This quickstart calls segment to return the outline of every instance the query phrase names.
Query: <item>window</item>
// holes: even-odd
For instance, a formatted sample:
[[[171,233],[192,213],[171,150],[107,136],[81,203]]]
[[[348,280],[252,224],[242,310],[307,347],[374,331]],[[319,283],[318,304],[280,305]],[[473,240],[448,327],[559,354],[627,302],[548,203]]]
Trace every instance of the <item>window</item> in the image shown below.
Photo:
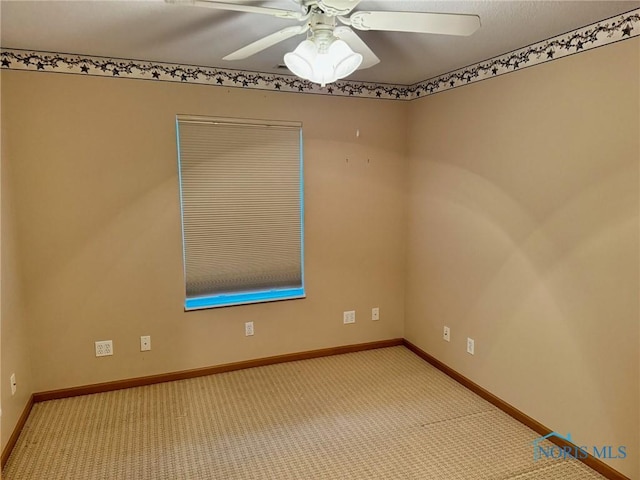
[[[301,123],[186,116],[178,115],[177,120],[178,154],[185,284],[185,309],[189,310],[305,297],[304,282],[302,147]]]

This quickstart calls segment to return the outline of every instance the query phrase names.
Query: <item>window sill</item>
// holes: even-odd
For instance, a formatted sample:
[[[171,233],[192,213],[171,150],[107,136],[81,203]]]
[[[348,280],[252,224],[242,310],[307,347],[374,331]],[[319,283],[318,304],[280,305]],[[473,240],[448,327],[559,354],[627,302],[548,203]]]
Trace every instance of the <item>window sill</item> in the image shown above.
[[[272,290],[224,294],[189,298],[185,300],[185,311],[234,306],[268,302],[298,299],[305,298],[306,296],[304,288],[295,288],[291,289]]]

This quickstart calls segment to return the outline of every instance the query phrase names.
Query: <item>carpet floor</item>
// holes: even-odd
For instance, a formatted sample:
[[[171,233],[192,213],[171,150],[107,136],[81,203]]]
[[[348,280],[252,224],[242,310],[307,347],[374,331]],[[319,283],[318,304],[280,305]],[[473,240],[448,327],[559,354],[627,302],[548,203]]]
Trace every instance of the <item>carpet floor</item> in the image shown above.
[[[417,357],[403,346],[293,362],[111,392],[36,403],[2,474],[6,480],[74,479],[133,479],[137,480],[212,479],[230,480],[241,479],[441,479],[588,480],[605,478],[573,459],[534,458],[533,441],[540,436]]]

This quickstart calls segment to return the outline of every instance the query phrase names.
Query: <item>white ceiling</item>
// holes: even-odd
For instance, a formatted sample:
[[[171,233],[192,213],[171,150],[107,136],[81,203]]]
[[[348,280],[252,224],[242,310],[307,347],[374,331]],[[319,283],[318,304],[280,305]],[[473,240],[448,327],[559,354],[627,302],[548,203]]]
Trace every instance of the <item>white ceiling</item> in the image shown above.
[[[167,4],[160,0],[118,1],[42,1],[4,1],[0,3],[1,28],[0,39],[2,47],[123,58],[275,73],[284,73],[277,66],[283,64],[283,54],[292,50],[304,37],[294,37],[243,61],[222,61],[223,56],[259,38],[297,22],[263,15],[216,10],[191,6]],[[459,1],[362,0],[356,10],[389,10],[477,14],[483,23],[479,31],[469,37],[389,32],[357,32],[382,61],[379,65],[352,74],[349,79],[355,80],[408,85],[514,50],[639,7],[639,1]],[[296,10],[293,0],[244,1],[248,4]]]

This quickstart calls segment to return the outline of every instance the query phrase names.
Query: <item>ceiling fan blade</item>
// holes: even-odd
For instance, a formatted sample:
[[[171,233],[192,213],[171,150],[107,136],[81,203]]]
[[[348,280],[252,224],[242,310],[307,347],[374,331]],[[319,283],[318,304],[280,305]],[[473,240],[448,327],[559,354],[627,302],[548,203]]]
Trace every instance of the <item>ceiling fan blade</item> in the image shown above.
[[[201,7],[205,7],[214,9],[263,14],[281,18],[286,18],[298,20],[302,20],[306,16],[302,12],[247,5],[233,3],[203,0],[165,0],[166,3],[184,5],[189,5]]]
[[[376,30],[423,33],[469,36],[480,27],[480,18],[475,15],[414,12],[361,11],[357,11],[348,20],[348,24],[359,30]]]
[[[309,27],[308,24],[288,27],[258,40],[224,57],[223,60],[241,60],[249,57],[278,43],[292,37],[303,33],[307,31]]]
[[[318,6],[326,13],[334,16],[341,15],[346,15],[349,13],[359,4],[361,0],[318,0]]]
[[[360,70],[368,68],[380,62],[380,60],[362,39],[348,27],[336,27],[334,30],[334,35],[348,44],[351,49],[363,56],[363,60],[358,69]]]

